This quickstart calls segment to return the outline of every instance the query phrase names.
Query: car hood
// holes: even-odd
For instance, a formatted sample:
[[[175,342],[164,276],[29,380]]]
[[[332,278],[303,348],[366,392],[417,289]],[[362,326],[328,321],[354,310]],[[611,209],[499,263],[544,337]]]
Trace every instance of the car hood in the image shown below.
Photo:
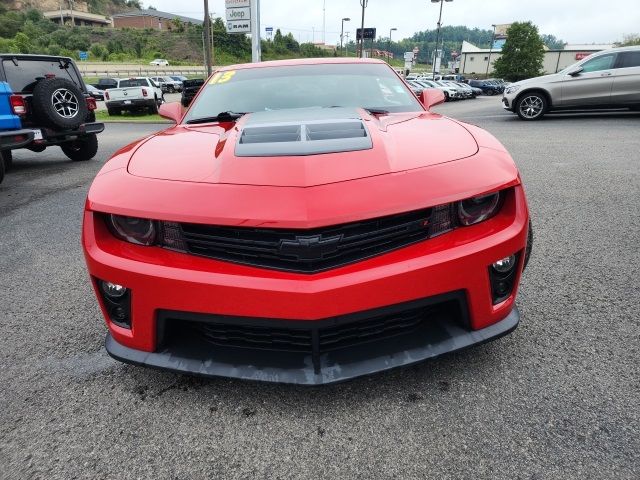
[[[507,87],[518,86],[523,86],[533,84],[541,84],[550,83],[556,81],[562,77],[562,75],[557,73],[541,76],[535,77],[527,79],[512,83]]]
[[[236,123],[226,122],[198,125],[179,125],[153,136],[138,146],[131,156],[127,169],[129,174],[140,177],[186,182],[265,186],[308,187],[396,173],[449,162],[472,156],[478,152],[478,145],[468,129],[448,118],[427,112],[402,113],[374,116],[361,109],[331,108],[327,109],[297,109],[247,114]]]

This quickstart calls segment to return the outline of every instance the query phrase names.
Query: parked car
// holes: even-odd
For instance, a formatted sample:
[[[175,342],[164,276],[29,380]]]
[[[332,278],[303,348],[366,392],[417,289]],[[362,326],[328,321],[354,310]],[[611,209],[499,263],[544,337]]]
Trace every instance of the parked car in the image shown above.
[[[182,82],[188,79],[186,76],[178,75],[174,75],[170,76],[170,78],[176,81]]]
[[[96,100],[99,101],[103,101],[104,99],[104,91],[98,89],[92,85],[87,84],[86,86],[87,90],[87,93]]]
[[[523,120],[538,120],[551,111],[578,109],[621,108],[640,109],[640,46],[609,49],[595,53],[555,74],[547,75],[517,82],[506,87],[502,101],[504,108],[515,113]]]
[[[73,161],[89,160],[94,157],[98,149],[97,134],[104,130],[104,124],[95,122],[96,102],[88,93],[79,71],[71,58],[58,56],[17,54],[0,54],[0,147],[3,171],[12,164],[12,150],[23,148],[39,153],[51,146],[60,146],[64,154]]]
[[[141,111],[146,109],[151,114],[157,113],[159,107],[163,101],[162,89],[150,78],[144,77],[135,77],[130,79],[120,80],[118,84],[118,88],[105,90],[105,102],[109,116],[120,115],[122,111]]]
[[[467,96],[467,98],[476,98],[478,94],[480,94],[483,92],[479,89],[477,89],[468,85],[468,84],[460,82],[452,82],[466,92]]]
[[[412,92],[417,95],[420,94],[425,87],[419,84],[417,81],[409,80],[407,83]]]
[[[180,103],[162,104],[160,113],[178,124],[118,151],[95,178],[85,203],[82,242],[90,280],[108,328],[105,348],[112,357],[125,362],[188,373],[310,385],[332,383],[425,360],[503,336],[518,326],[519,314],[515,302],[519,281],[531,248],[528,205],[518,169],[504,147],[485,130],[429,112],[432,106],[445,100],[443,92],[428,87],[416,98],[386,62],[371,59],[321,58],[226,66],[215,72],[185,114]]]
[[[443,80],[458,82],[464,82],[466,78],[465,77],[464,75],[458,74],[449,74],[443,76],[442,79]]]
[[[149,65],[156,66],[169,66],[169,64],[168,60],[164,59],[158,59],[155,59],[150,62]]]
[[[181,98],[181,103],[184,107],[188,107],[195,96],[198,93],[205,81],[204,79],[185,79],[183,82],[183,88]]]
[[[183,87],[182,84],[182,80],[175,80],[169,76],[156,76],[151,78],[155,83],[159,85],[161,89],[164,93],[168,93],[181,92]]]
[[[437,83],[441,84],[441,85],[455,89],[457,92],[457,99],[464,99],[471,98],[473,94],[472,90],[463,88],[455,82],[451,81],[442,80]]]
[[[105,90],[109,88],[116,88],[119,80],[118,78],[100,78],[97,82],[99,83],[92,85],[99,90]]]
[[[424,89],[427,88],[434,88],[442,91],[445,96],[445,101],[449,101],[457,99],[458,91],[450,87],[442,85],[437,82],[429,80],[422,78],[421,80],[417,80],[413,82]]]
[[[500,94],[500,88],[492,83],[485,80],[477,80],[468,80],[468,84],[473,87],[478,88],[482,90],[483,94],[492,96]]]

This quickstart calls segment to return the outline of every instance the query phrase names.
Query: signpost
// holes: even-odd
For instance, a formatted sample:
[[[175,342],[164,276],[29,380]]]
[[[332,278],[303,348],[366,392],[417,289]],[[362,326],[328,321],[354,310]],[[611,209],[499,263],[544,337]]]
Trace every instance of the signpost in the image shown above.
[[[80,51],[78,52],[79,56],[79,59],[82,61],[87,61],[88,59],[89,53],[86,51]]]
[[[260,0],[225,0],[225,15],[227,32],[231,34],[243,34],[250,33],[252,37],[252,62],[259,62],[261,59],[259,9]],[[267,32],[271,29],[272,33],[272,27],[268,27]]]

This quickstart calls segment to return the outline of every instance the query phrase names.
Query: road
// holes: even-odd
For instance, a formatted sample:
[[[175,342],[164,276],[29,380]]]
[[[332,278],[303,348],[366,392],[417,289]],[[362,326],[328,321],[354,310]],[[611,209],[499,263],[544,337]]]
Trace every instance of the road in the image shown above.
[[[323,388],[304,388],[218,379],[200,379],[120,364],[107,356],[102,344],[106,330],[88,281],[79,241],[82,206],[90,181],[107,157],[119,147],[160,127],[153,125],[109,125],[101,137],[99,159],[85,163],[69,163],[56,147],[42,154],[16,153],[14,169],[0,186],[0,424],[0,478],[92,479],[331,478],[372,478],[637,479],[640,475],[639,396],[640,207],[640,115],[627,113],[552,117],[529,124],[500,109],[498,98],[484,98],[438,106],[437,111],[485,127],[507,146],[520,168],[526,187],[535,229],[533,256],[524,277],[518,302],[523,317],[518,330],[498,341],[417,366]]]

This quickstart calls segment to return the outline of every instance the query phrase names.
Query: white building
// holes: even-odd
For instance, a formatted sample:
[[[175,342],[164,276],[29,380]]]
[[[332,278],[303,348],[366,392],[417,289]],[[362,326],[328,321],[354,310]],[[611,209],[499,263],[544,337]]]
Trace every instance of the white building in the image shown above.
[[[567,44],[563,50],[552,50],[546,49],[543,62],[543,69],[546,74],[557,72],[587,56],[593,53],[614,47],[609,44],[581,44],[571,45]],[[494,62],[501,56],[500,50],[482,49],[468,42],[463,41],[462,47],[459,59],[459,73],[467,76],[480,75],[484,75],[487,71],[487,65],[491,62],[487,73],[492,74]]]

